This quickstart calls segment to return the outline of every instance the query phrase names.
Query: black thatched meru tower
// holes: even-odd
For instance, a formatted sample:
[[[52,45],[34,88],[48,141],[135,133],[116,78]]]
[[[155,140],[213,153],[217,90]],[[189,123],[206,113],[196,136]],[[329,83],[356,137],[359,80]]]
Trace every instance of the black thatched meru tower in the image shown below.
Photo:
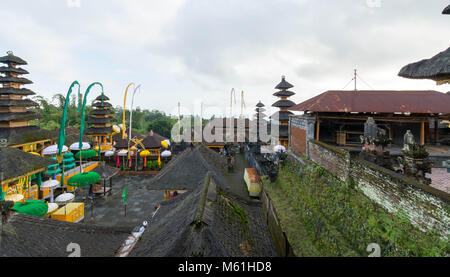
[[[6,56],[0,57],[0,63],[5,64],[0,67],[0,83],[2,86],[0,89],[0,138],[8,140],[8,145],[22,143],[19,139],[26,133],[36,132],[40,129],[36,126],[31,126],[30,121],[40,118],[40,114],[27,109],[30,107],[39,105],[25,97],[36,94],[32,91],[21,86],[34,83],[33,82],[19,76],[30,73],[29,72],[16,66],[27,65],[27,62],[16,56],[12,52],[8,52]]]
[[[273,95],[280,98],[280,100],[276,102],[271,106],[281,109],[270,117],[271,119],[278,122],[279,128],[279,139],[278,143],[283,146],[288,147],[288,133],[289,115],[294,114],[287,109],[295,105],[295,103],[287,99],[290,97],[296,94],[295,93],[287,90],[294,87],[294,86],[289,83],[285,80],[285,76],[282,76],[282,81],[274,88],[280,90]]]
[[[101,146],[101,151],[106,151],[112,148],[112,138],[113,132],[111,124],[113,121],[113,112],[111,109],[112,105],[108,102],[109,98],[105,95],[99,95],[94,101],[92,105],[94,108],[94,110],[90,112],[90,117],[87,122],[89,127],[86,131],[86,135],[94,138],[97,142],[97,146]]]
[[[264,112],[266,111],[265,106],[260,100],[259,103],[255,106],[258,107],[254,110],[257,112],[254,116],[257,122],[257,136],[258,142],[260,139],[260,127],[259,127],[261,122],[264,121],[267,116]]]

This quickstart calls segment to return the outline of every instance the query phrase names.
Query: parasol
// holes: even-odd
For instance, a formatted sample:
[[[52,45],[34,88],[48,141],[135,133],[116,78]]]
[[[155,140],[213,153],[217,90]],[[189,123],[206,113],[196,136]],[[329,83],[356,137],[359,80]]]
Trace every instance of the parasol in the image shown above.
[[[169,144],[165,141],[161,141],[161,145],[165,148],[167,148],[165,149],[169,148]]]
[[[111,150],[105,152],[105,157],[110,157],[114,156],[114,154],[115,152]]]
[[[70,146],[70,150],[77,151],[79,151],[80,150],[79,147],[79,143],[77,142],[78,143],[74,143]],[[86,150],[91,148],[90,144],[86,142],[82,142],[82,148],[81,150]]]
[[[94,172],[90,171],[92,172],[79,173],[68,179],[68,184],[69,186],[78,187],[83,187],[92,185],[97,183],[101,181],[101,177],[98,173]]]
[[[17,203],[16,203],[12,209],[13,210],[20,214],[26,214],[26,215],[42,217],[46,215],[48,210],[48,204],[43,201],[37,200],[29,200],[22,203],[23,202]]]
[[[64,193],[60,195],[55,199],[55,202],[60,205],[64,205],[73,201],[75,197],[74,194],[70,193]]]
[[[75,158],[79,159],[81,154],[81,158],[83,159],[87,159],[92,158],[97,156],[98,154],[95,150],[89,149],[91,150],[83,150],[75,154]]]
[[[40,186],[40,188],[43,192],[44,191],[50,190],[50,202],[53,203],[54,201],[53,189],[57,188],[60,184],[60,182],[56,180],[49,180],[45,182]]]
[[[118,156],[127,156],[128,154],[128,150],[122,150],[118,152]]]
[[[166,150],[167,151],[164,151],[161,153],[161,157],[166,158],[171,156],[172,154],[170,151]]]
[[[274,146],[274,152],[278,153],[279,152],[285,152],[286,150],[287,149],[283,146],[281,145],[278,145]]]
[[[58,145],[55,144],[48,147],[43,150],[43,155],[56,155],[58,151]],[[68,147],[64,145],[63,144],[62,151],[63,153],[68,151]]]

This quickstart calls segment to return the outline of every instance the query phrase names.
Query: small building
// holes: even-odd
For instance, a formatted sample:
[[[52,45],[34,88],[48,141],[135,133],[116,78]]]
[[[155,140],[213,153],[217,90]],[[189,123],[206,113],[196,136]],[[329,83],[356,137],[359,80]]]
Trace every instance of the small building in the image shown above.
[[[278,143],[276,141],[275,143],[288,147],[289,136],[288,134],[289,116],[293,114],[293,113],[289,111],[289,108],[296,106],[294,102],[288,99],[288,98],[296,94],[294,92],[287,90],[295,87],[289,83],[285,80],[285,76],[282,76],[282,81],[274,88],[280,90],[273,95],[281,99],[276,102],[271,106],[281,109],[271,116],[271,120],[274,120],[279,126]]]
[[[0,89],[0,144],[21,149],[26,152],[41,152],[51,141],[47,136],[47,132],[43,132],[39,127],[32,124],[32,121],[40,118],[40,114],[28,109],[39,105],[35,102],[25,97],[35,95],[35,92],[22,87],[27,84],[31,84],[34,82],[19,76],[29,74],[29,72],[17,66],[26,65],[28,63],[19,57],[15,56],[12,52],[8,52],[6,56],[0,57],[0,63],[7,65],[0,67],[0,72],[3,76],[0,75],[0,83],[2,86]]]
[[[161,142],[166,140],[168,139],[156,133],[151,130],[148,134],[142,141],[142,142],[137,145],[137,148],[142,150],[146,150],[150,152],[150,159],[156,159],[160,156],[161,152],[162,146]]]
[[[4,198],[8,199],[8,196],[16,195],[25,200],[34,200],[38,199],[38,186],[42,180],[43,174],[47,167],[54,164],[54,160],[27,153],[15,148],[9,147],[0,147],[0,200]]]
[[[407,130],[411,130],[413,134],[421,144],[434,144],[439,141],[439,128],[437,128],[439,120],[450,119],[450,95],[436,91],[404,91],[382,90],[359,90],[353,91],[331,90],[319,95],[290,108],[291,111],[304,112],[301,116],[291,116],[290,123],[290,146],[302,153],[306,153],[308,139],[313,139],[331,144],[345,146],[361,146],[360,136],[364,134],[364,123],[370,116],[374,119],[379,127],[384,128],[387,134],[394,144],[403,145],[403,136]]]

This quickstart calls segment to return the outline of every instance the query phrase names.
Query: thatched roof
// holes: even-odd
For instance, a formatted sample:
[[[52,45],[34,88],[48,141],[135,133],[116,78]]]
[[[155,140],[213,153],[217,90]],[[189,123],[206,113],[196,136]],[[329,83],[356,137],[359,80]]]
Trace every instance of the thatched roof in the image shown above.
[[[21,68],[15,68],[2,66],[1,68],[0,66],[0,73],[14,73],[22,75],[25,74],[29,74],[29,72],[28,71]]]
[[[294,95],[295,95],[295,93],[287,90],[283,90],[279,91],[273,94],[274,96],[279,97],[290,97]]]
[[[223,157],[202,145],[192,150],[188,149],[174,159],[157,175],[146,185],[149,190],[193,190],[197,187],[199,182],[204,178],[208,171],[212,172],[213,179],[219,184],[223,186],[226,186],[223,176],[224,176],[226,163]]]
[[[25,78],[15,77],[1,77],[0,75],[0,83],[9,83],[26,84],[32,84],[33,82]]]
[[[104,134],[113,134],[112,127],[105,127],[101,128],[97,127],[90,127],[92,128],[87,128],[86,131],[85,131],[87,135]]]
[[[27,62],[20,58],[16,56],[11,52],[8,52],[6,56],[0,57],[0,63],[5,63],[5,64],[9,63],[13,63],[19,65],[27,65]]]
[[[145,149],[154,149],[161,148],[161,142],[165,140],[167,140],[168,139],[156,133],[152,132],[146,135],[142,143],[144,145]],[[142,148],[141,145],[138,145],[138,148]]]
[[[403,67],[400,71],[398,75],[402,77],[414,79],[430,79],[438,81],[450,78],[450,47],[448,49],[436,55],[429,59],[425,59],[414,63],[409,64]]]
[[[265,106],[260,100],[259,102],[256,106],[256,107],[261,108]]]
[[[99,108],[108,108],[113,106],[111,104],[107,102],[103,102],[103,104],[102,106],[102,102],[94,102],[96,103],[92,104],[92,107]]]
[[[109,109],[99,110],[96,110],[98,109],[92,111],[91,110],[90,115],[110,115],[115,113],[113,111]]]
[[[43,130],[36,126],[25,126],[27,127],[5,128],[0,128],[0,139],[5,139],[8,141],[7,145],[17,145],[22,144],[49,139],[57,136],[57,134],[53,135],[52,131]]]
[[[285,107],[291,107],[296,105],[293,101],[289,100],[280,100],[276,102],[271,106],[276,107],[280,107],[278,108]]]
[[[285,76],[282,76],[282,81],[274,88],[277,89],[284,90],[289,89],[294,87],[293,85],[289,83],[285,80]]]
[[[108,97],[105,95],[103,95],[103,101],[107,101],[110,100],[109,97]],[[102,95],[98,96],[95,100],[96,101],[102,101]]]
[[[24,107],[39,106],[39,104],[33,101],[28,99],[20,100],[14,100],[6,99],[4,100],[0,99],[0,107]]]
[[[81,257],[114,257],[117,251],[130,234],[129,228],[109,227],[104,227],[87,224],[72,223],[45,218],[41,218],[19,214],[13,214],[10,218],[7,224],[3,226],[2,240],[0,246],[0,256],[5,257],[66,257],[70,254],[67,250],[67,246],[71,243],[77,243],[81,248]]]
[[[149,223],[149,228],[142,237],[131,252],[131,256],[140,257],[265,257],[277,256],[260,206],[242,200],[233,196],[216,183],[214,179],[206,174],[195,184],[194,189],[175,198],[161,203],[161,207]],[[232,207],[240,207],[241,216],[236,215]],[[252,241],[251,245],[247,242],[250,237]],[[249,248],[243,249],[246,242]]]
[[[39,118],[41,118],[41,115],[39,113],[32,111],[26,111],[28,112],[20,113],[11,112],[9,113],[0,113],[0,121],[26,121],[33,120]]]
[[[104,165],[100,164],[91,171],[98,173],[101,177],[103,179],[108,179],[116,175],[119,171],[119,169],[117,168],[106,165]]]
[[[444,9],[442,12],[442,14],[450,14],[450,5],[449,5],[445,8]]]
[[[21,95],[25,96],[30,95],[35,95],[36,93],[28,89],[24,88],[16,89],[18,88],[0,88],[0,95],[11,95],[9,94]]]
[[[6,147],[2,147],[0,150],[0,171],[3,175],[3,180],[7,180],[16,178],[27,174],[34,171],[42,169],[43,170],[48,166],[54,164],[54,160],[49,159],[27,153],[15,148]]]
[[[88,124],[104,124],[109,123],[114,121],[114,119],[113,117],[109,117],[103,118],[105,117],[98,118],[94,117],[90,117],[87,121]]]

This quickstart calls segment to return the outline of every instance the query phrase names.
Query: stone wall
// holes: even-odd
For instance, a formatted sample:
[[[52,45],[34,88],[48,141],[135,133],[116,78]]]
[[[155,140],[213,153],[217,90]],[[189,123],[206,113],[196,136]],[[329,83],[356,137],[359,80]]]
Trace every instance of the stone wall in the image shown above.
[[[321,166],[336,176],[341,180],[354,184],[357,189],[370,199],[371,199],[391,213],[400,213],[406,216],[413,225],[423,231],[432,230],[438,231],[442,237],[448,240],[450,236],[450,195],[426,185],[421,184],[414,180],[369,162],[351,156],[349,152],[329,145],[322,142],[311,140],[309,143],[309,157],[317,164]]]
[[[348,152],[319,141],[311,140],[309,143],[309,157],[316,163],[320,165],[337,176],[341,181],[347,181],[349,176],[350,162],[350,156]]]
[[[303,115],[301,116],[291,116],[289,124],[289,145],[296,153],[301,155],[308,154],[308,141],[314,138],[315,118]]]
[[[274,207],[270,198],[267,193],[263,190],[261,194],[261,198],[263,211],[267,224],[270,233],[276,249],[277,253],[280,257],[294,257],[296,256],[292,248],[289,243],[286,235],[279,221]]]

